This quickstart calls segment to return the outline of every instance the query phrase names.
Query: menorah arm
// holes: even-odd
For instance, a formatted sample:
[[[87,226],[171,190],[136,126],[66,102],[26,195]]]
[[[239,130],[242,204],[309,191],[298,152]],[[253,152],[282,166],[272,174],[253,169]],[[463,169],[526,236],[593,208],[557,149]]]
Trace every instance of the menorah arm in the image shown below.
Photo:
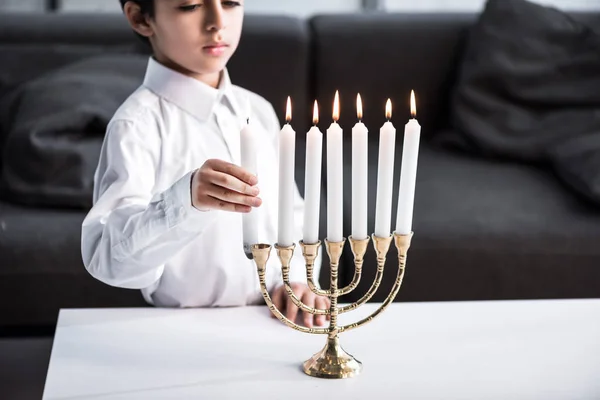
[[[252,246],[252,251],[255,262],[256,262],[260,285],[260,289],[263,297],[268,307],[276,318],[277,318],[287,326],[301,332],[313,334],[329,334],[329,328],[308,328],[297,324],[285,317],[273,303],[267,288],[266,281],[266,265],[270,255],[271,246],[260,244]]]
[[[338,313],[345,313],[354,310],[369,301],[377,291],[381,283],[382,279],[388,251],[392,240],[392,236],[381,238],[373,235],[373,242],[377,257],[377,270],[375,279],[368,291],[365,295],[356,302],[340,308]]]
[[[317,288],[314,282],[314,267],[315,261],[318,257],[318,252],[321,245],[320,241],[316,243],[312,244],[307,244],[301,241],[300,243],[306,263],[307,280],[307,284],[310,290],[317,295],[327,297],[332,295],[331,290],[324,290]]]
[[[346,295],[350,293],[356,289],[361,279],[362,273],[362,269],[364,261],[364,256],[366,252],[369,242],[369,238],[361,240],[355,239],[351,237],[349,239],[351,249],[354,256],[355,270],[353,278],[350,284],[343,288],[338,291],[338,296]]]
[[[355,323],[340,327],[338,332],[340,333],[354,329],[371,321],[385,310],[393,301],[398,293],[403,281],[406,263],[406,258],[413,234],[412,233],[408,235],[403,235],[395,234],[394,239],[398,252],[398,260],[399,264],[397,277],[391,292],[379,308],[371,315]]]
[[[291,287],[289,273],[290,275],[290,265],[295,246],[286,247],[276,246],[277,253],[282,266],[282,276],[285,289],[291,301],[299,308],[303,311],[316,315],[330,315],[330,309],[319,309],[307,306],[298,298]]]

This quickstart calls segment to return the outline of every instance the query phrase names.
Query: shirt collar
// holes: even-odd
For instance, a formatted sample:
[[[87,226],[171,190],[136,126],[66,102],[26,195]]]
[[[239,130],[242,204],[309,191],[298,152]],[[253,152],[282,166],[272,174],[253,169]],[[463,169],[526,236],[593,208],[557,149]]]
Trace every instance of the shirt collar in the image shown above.
[[[216,106],[225,98],[228,102],[234,114],[238,116],[243,116],[243,109],[241,109],[235,97],[232,84],[227,69],[223,70],[219,86],[218,88],[214,88],[196,79],[189,77],[171,69],[161,64],[150,56],[143,85],[158,95],[203,121],[208,120],[214,112]]]

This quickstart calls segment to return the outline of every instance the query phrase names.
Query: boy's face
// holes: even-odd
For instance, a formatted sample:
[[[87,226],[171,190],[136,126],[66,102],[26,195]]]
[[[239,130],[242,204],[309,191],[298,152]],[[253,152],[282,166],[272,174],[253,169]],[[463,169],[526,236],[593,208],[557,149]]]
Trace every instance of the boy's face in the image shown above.
[[[145,18],[147,25],[140,33],[149,37],[153,47],[155,57],[160,61],[189,75],[212,75],[220,73],[225,67],[228,61],[235,51],[240,39],[244,16],[243,7],[244,0],[232,1],[208,0],[155,0],[155,11],[154,18]]]

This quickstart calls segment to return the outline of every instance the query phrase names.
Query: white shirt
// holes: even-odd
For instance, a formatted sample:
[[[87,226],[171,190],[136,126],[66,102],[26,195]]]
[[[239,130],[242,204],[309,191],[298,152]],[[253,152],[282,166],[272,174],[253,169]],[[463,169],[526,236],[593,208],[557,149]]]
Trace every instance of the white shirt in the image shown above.
[[[260,194],[264,204],[252,212],[259,212],[259,242],[274,244],[277,238],[278,178],[278,140],[280,125],[271,104],[258,95],[231,84],[227,71],[223,72],[218,90],[168,68],[150,58],[143,85],[131,95],[117,111],[108,126],[94,180],[93,206],[82,225],[82,255],[85,267],[93,277],[112,286],[141,290],[147,302],[159,306],[174,307],[238,306],[262,302],[255,262],[247,259],[243,251],[242,214],[217,210],[200,211],[192,206],[190,188],[192,171],[202,166],[206,160],[217,158],[240,165],[240,131],[247,117],[246,104],[250,105],[255,132],[259,137],[258,171]],[[280,264],[274,248],[267,269],[267,284],[270,291],[282,284]],[[291,265],[291,281],[306,283],[305,265],[301,250],[297,245]],[[296,244],[301,239],[303,216],[303,201],[296,187],[294,208]],[[314,272],[318,278],[320,258]]]

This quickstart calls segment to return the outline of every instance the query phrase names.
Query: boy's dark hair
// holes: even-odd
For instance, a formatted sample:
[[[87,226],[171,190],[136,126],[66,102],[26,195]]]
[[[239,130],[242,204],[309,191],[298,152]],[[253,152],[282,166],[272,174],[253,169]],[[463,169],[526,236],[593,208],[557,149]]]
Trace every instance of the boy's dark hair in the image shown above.
[[[151,18],[153,18],[155,14],[154,4],[154,0],[120,0],[120,3],[123,9],[124,9],[126,3],[130,1],[138,5],[140,8],[142,14]],[[141,38],[144,43],[150,46],[150,42],[148,38],[143,36],[136,33],[137,36]]]

